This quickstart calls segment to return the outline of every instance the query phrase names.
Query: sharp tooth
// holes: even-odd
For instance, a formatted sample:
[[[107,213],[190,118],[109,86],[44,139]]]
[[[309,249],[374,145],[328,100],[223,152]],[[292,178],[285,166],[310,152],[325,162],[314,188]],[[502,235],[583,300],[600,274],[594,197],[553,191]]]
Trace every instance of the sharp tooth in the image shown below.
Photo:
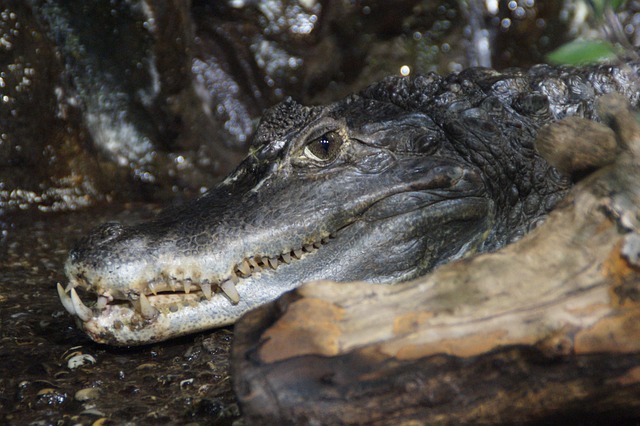
[[[183,288],[185,293],[188,294],[190,293],[191,289],[191,280],[189,279],[187,279],[183,281]]]
[[[210,283],[202,283],[200,287],[207,300],[211,300],[212,296],[212,287]]]
[[[274,268],[272,269],[276,270],[278,266],[278,262],[276,258],[268,258],[268,262],[271,268]]]
[[[291,255],[288,253],[283,253],[282,256],[283,261],[287,264],[289,264],[291,261]]]
[[[64,307],[66,311],[72,315],[76,314],[74,306],[70,297],[68,296],[60,283],[57,283],[57,289],[60,300]]]
[[[319,241],[317,241],[313,243],[313,247],[316,247],[314,248],[319,249],[321,247],[322,243]]]
[[[96,304],[96,308],[100,310],[103,310],[106,306],[108,302],[108,297],[104,296],[98,296],[97,302]]]
[[[252,257],[248,259],[250,265],[257,269],[259,266],[257,262],[254,257]]]
[[[154,295],[158,295],[157,294],[156,284],[153,282],[149,282],[148,284],[148,288]]]
[[[232,273],[230,278],[233,283],[236,284],[240,281],[239,280],[238,276],[234,273]]]
[[[142,293],[141,293],[139,298],[141,315],[147,319],[154,318],[158,313],[157,309],[151,305],[147,297]]]
[[[75,312],[81,320],[85,321],[89,321],[93,315],[91,309],[85,306],[75,290],[76,289],[71,289],[71,299]]]
[[[311,244],[305,244],[303,247],[304,250],[308,252],[314,251],[313,250],[313,245]]]
[[[70,292],[71,289],[76,287],[77,286],[70,282],[69,282],[64,290],[66,293]]]
[[[226,296],[230,299],[233,304],[237,304],[240,300],[240,297],[235,286],[232,281],[228,280],[227,280],[220,285],[221,290],[223,291]]]
[[[249,262],[246,261],[248,260],[243,260],[243,262],[242,262],[237,266],[239,271],[244,275],[250,275],[251,271]]]
[[[293,253],[296,258],[299,259],[302,257],[303,251],[300,249],[297,249],[293,250]]]
[[[177,285],[177,281],[175,277],[171,277],[169,283],[169,285],[172,291],[175,292],[176,292]]]

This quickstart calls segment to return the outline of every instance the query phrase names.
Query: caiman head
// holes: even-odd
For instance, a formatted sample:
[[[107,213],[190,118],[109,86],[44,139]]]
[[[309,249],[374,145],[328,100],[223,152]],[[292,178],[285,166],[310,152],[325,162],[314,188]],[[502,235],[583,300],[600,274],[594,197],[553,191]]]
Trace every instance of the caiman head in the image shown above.
[[[118,345],[144,344],[232,323],[247,311],[309,280],[366,281],[373,283],[395,283],[416,277],[440,264],[476,251],[495,248],[521,233],[544,212],[538,193],[533,213],[523,214],[524,203],[535,192],[516,183],[515,175],[533,174],[519,169],[518,161],[532,163],[531,123],[518,119],[520,141],[516,141],[492,119],[498,100],[453,104],[448,94],[439,108],[437,93],[423,109],[391,98],[379,87],[325,107],[304,107],[289,99],[266,113],[257,130],[248,156],[230,176],[193,202],[164,212],[150,222],[127,227],[112,222],[98,227],[71,251],[66,266],[69,286],[57,286],[62,303],[94,341]],[[416,85],[418,81],[387,81],[380,84]],[[85,305],[77,290],[94,300]],[[436,86],[433,76],[418,84]],[[529,154],[522,154],[522,143],[528,143]],[[508,167],[501,163],[507,158],[512,162]]]

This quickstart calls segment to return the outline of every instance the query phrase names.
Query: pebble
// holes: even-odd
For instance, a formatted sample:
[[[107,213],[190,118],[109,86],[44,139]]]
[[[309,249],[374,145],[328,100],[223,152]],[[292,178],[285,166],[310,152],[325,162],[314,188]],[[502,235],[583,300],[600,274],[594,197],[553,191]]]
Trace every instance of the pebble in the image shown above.
[[[83,402],[84,401],[94,400],[99,398],[101,393],[101,388],[85,388],[76,392],[74,396],[75,400]]]
[[[72,370],[85,365],[92,364],[96,364],[96,359],[90,355],[86,354],[78,354],[68,359],[67,364],[68,368]]]

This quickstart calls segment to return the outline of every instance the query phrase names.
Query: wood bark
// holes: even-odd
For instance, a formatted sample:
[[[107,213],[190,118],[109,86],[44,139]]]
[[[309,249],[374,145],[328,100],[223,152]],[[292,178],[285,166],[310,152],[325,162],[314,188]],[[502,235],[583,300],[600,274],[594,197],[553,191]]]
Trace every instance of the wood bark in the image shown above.
[[[273,303],[251,312],[237,324],[232,359],[233,382],[244,414],[251,424],[388,424],[535,423],[548,421],[571,423],[612,423],[637,422],[640,418],[640,150],[640,128],[622,100],[612,97],[602,102],[603,119],[615,130],[615,144],[593,140],[593,152],[583,141],[596,133],[587,126],[559,124],[542,132],[541,146],[563,145],[550,153],[580,148],[581,165],[562,160],[567,172],[602,167],[581,180],[543,225],[519,241],[500,250],[451,263],[416,281],[392,286],[351,283],[316,282],[302,286]],[[610,157],[603,165],[603,148]]]

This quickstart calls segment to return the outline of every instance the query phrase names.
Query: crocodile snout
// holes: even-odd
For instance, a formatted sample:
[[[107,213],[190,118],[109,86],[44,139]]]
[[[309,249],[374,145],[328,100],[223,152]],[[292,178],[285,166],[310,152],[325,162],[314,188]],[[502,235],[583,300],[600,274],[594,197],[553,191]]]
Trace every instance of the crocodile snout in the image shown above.
[[[124,226],[117,222],[108,222],[97,227],[90,231],[88,235],[78,242],[75,247],[70,250],[69,255],[69,261],[76,262],[81,259],[88,248],[96,248],[103,247],[119,237],[124,233],[127,228]]]

